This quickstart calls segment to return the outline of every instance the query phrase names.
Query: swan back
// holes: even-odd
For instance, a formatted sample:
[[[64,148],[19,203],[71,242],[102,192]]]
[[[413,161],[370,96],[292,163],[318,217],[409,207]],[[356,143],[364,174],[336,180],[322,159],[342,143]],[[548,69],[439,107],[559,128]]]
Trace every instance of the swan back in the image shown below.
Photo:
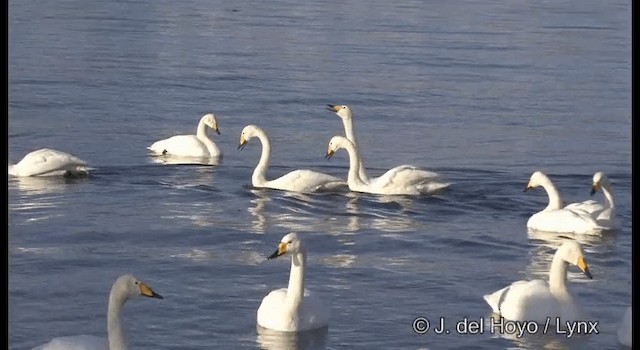
[[[29,153],[19,162],[14,165],[9,165],[8,171],[10,175],[17,176],[46,176],[69,175],[87,175],[89,169],[86,162],[68,153],[48,148],[43,148]]]

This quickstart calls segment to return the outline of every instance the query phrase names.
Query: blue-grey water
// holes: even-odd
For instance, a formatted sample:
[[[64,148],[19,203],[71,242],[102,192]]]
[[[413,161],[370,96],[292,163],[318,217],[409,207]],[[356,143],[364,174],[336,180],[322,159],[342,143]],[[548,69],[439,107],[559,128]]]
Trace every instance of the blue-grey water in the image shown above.
[[[60,335],[106,335],[106,307],[110,286],[120,274],[133,273],[166,298],[128,301],[122,316],[132,349],[618,349],[616,328],[631,299],[631,1],[609,1],[379,1],[149,1],[9,1],[9,6],[9,61],[8,158],[13,163],[37,148],[50,147],[75,154],[96,168],[88,179],[54,179],[12,178],[8,179],[9,349],[30,349]],[[570,288],[598,324],[598,333],[571,337],[555,332],[504,338],[486,329],[478,334],[457,334],[455,324],[463,319],[484,322],[492,315],[482,296],[521,278],[546,278],[552,256],[563,236],[527,232],[526,219],[548,203],[543,189],[522,192],[534,170],[547,172],[568,203],[590,199],[591,175],[600,170],[610,177],[622,230],[599,237],[570,237],[583,242],[593,281],[570,267]],[[269,179],[302,167],[346,177],[348,156],[342,151],[328,161],[324,159],[329,138],[343,132],[340,121],[325,104],[347,104],[352,108],[360,150],[372,175],[399,164],[411,164],[441,173],[452,185],[440,195],[420,197],[392,197],[347,193],[304,195],[252,188],[250,178],[261,149],[256,139],[237,151],[240,130],[247,124],[258,124],[270,134],[273,148]],[[287,286],[289,259],[265,260],[285,233],[297,231],[309,247],[307,287],[321,295],[333,313],[327,333],[295,339],[257,334],[255,312],[269,290]],[[217,166],[168,166],[154,161],[145,148],[153,142],[176,134],[194,133],[201,114],[215,112],[222,133],[213,137],[225,155]],[[415,334],[411,323],[418,317],[446,321],[450,334]]]

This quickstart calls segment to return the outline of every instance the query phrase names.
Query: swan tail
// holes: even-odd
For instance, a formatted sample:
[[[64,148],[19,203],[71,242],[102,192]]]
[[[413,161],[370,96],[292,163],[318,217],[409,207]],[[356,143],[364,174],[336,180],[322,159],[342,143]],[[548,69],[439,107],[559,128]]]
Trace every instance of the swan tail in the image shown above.
[[[492,309],[493,312],[497,314],[501,314],[501,311],[500,307],[505,298],[510,287],[506,287],[493,293],[482,296]]]

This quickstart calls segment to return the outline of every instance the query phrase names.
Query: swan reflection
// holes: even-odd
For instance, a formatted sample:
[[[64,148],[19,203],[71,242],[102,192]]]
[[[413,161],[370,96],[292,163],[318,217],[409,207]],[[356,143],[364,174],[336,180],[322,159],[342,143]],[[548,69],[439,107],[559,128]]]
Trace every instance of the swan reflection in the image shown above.
[[[62,193],[66,191],[70,184],[81,183],[88,181],[88,177],[60,177],[48,176],[46,177],[13,177],[9,179],[8,184],[9,189],[13,187],[21,191],[31,195],[50,194]]]
[[[307,350],[326,349],[327,345],[328,331],[328,327],[308,331],[298,332],[281,332],[272,330],[257,326],[257,342],[262,350]]]

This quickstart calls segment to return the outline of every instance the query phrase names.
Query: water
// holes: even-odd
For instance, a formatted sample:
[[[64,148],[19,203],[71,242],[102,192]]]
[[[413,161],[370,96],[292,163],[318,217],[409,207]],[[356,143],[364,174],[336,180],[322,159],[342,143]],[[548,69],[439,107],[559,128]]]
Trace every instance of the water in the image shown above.
[[[9,349],[29,349],[57,336],[79,334],[106,335],[105,318],[108,290],[118,275],[131,272],[146,282],[166,300],[133,300],[126,304],[123,317],[132,347],[138,349],[427,349],[590,349],[617,348],[615,329],[631,299],[631,87],[630,2],[566,1],[406,1],[298,2],[286,1],[62,1],[48,2],[9,1],[9,160],[14,162],[33,149],[49,147],[73,153],[97,168],[90,179],[8,179]],[[598,238],[577,237],[584,245],[593,281],[570,269],[571,288],[598,322],[598,334],[569,338],[559,333],[508,338],[489,333],[458,335],[453,326],[457,321],[488,319],[491,310],[481,297],[517,279],[545,277],[559,237],[526,232],[526,219],[547,204],[543,189],[522,193],[532,171],[539,169],[549,174],[568,203],[588,199],[593,172],[604,171],[611,179],[623,230]],[[261,148],[253,141],[241,152],[236,149],[242,126],[258,123],[270,134],[273,146],[269,178],[300,168],[308,168],[345,177],[348,157],[341,151],[328,161],[323,159],[330,136],[343,133],[339,119],[324,108],[327,103],[351,106],[359,144],[371,175],[405,162],[439,172],[453,184],[444,194],[421,198],[344,194],[303,195],[250,188],[250,177]],[[265,260],[286,232],[298,231],[310,250],[307,287],[322,295],[333,313],[328,332],[296,338],[257,334],[256,311],[266,292],[287,285],[288,259]],[[218,166],[183,166],[155,164],[144,149],[154,141],[179,133],[192,133],[201,114],[215,112],[222,134],[214,138],[225,156]],[[414,334],[412,321],[425,316],[436,324],[441,316],[452,328],[451,334]]]

